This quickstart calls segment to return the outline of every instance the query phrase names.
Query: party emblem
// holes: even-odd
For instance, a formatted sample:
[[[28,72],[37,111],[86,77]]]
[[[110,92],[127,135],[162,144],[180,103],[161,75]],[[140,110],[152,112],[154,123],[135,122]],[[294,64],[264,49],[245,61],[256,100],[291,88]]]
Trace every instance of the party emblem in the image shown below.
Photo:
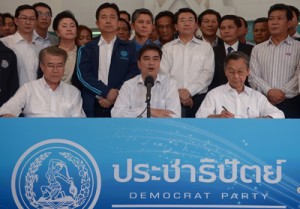
[[[99,197],[101,185],[101,178],[99,169],[92,155],[83,147],[71,141],[59,139],[54,139],[41,142],[28,149],[19,159],[14,169],[11,185],[14,200],[18,208],[60,209],[83,208],[94,208]]]

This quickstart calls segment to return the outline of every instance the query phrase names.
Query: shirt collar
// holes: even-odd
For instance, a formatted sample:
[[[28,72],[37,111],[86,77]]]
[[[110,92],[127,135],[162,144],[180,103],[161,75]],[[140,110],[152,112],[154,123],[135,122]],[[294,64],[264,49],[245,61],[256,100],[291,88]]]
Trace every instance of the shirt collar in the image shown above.
[[[201,44],[202,41],[204,41],[197,38],[194,36],[191,41],[190,40],[187,44],[186,42],[187,45],[188,43],[192,43],[192,42],[197,44]],[[181,43],[185,44],[185,43],[181,40],[179,36],[176,40],[175,38],[175,42],[177,43]]]
[[[62,85],[62,81],[60,82],[57,88],[53,91],[50,87],[45,80],[44,76],[40,79],[44,87],[45,88],[50,90],[54,92],[55,92],[59,91]]]
[[[49,34],[48,32],[45,38],[41,37],[36,31],[35,29],[33,32],[33,37],[35,37],[35,41],[37,39],[49,40]]]
[[[161,83],[161,78],[159,72],[155,81],[154,82],[154,86],[155,84],[156,83]],[[144,82],[141,75],[139,75],[138,82],[138,84],[140,84],[144,85]]]
[[[26,42],[28,41],[24,39],[18,31],[14,34],[15,38],[15,42],[17,43],[22,41],[26,41]],[[33,37],[31,43],[35,43],[36,39],[38,39],[38,37],[37,33],[33,33]]]
[[[232,45],[231,46],[224,42],[224,45],[227,52],[227,50],[230,46],[231,47],[232,47],[234,51],[238,51],[238,49],[239,41],[238,41]]]
[[[284,43],[289,45],[295,40],[293,38],[288,35],[286,39],[281,42],[280,44]],[[273,40],[272,42],[271,36],[267,42],[268,45],[272,45],[270,44],[274,45]]]
[[[226,85],[225,83],[224,92],[237,92],[236,89],[232,88],[229,84],[229,83],[228,81]],[[250,94],[250,88],[245,85],[244,86],[244,91],[240,93],[242,94],[243,93],[244,93],[248,95]]]
[[[105,41],[104,39],[101,35],[100,37],[100,41],[99,39],[98,46],[102,45],[100,46],[107,45],[114,45],[115,42],[117,37],[116,36],[112,39],[110,43],[107,43],[106,39]]]

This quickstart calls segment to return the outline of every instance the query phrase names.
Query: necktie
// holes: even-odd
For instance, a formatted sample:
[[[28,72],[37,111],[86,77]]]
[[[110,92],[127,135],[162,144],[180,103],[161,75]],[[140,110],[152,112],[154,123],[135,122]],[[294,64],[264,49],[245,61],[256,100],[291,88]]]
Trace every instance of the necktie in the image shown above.
[[[227,54],[229,54],[234,51],[234,50],[231,46],[227,48]]]

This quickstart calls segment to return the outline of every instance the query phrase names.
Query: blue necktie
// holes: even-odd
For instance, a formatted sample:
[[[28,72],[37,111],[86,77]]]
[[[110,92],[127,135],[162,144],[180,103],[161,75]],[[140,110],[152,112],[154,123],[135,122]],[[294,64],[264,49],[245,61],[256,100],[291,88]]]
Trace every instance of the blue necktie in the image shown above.
[[[234,51],[234,50],[231,46],[227,48],[227,54],[229,54]]]

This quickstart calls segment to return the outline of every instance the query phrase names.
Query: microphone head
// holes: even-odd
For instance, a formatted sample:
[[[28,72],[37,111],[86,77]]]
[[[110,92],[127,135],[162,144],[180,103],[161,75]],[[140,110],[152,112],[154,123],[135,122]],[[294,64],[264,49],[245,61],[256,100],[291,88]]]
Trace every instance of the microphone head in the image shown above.
[[[149,86],[150,84],[151,88],[154,84],[154,78],[153,77],[149,75],[149,76],[146,77],[144,83],[145,86]]]

